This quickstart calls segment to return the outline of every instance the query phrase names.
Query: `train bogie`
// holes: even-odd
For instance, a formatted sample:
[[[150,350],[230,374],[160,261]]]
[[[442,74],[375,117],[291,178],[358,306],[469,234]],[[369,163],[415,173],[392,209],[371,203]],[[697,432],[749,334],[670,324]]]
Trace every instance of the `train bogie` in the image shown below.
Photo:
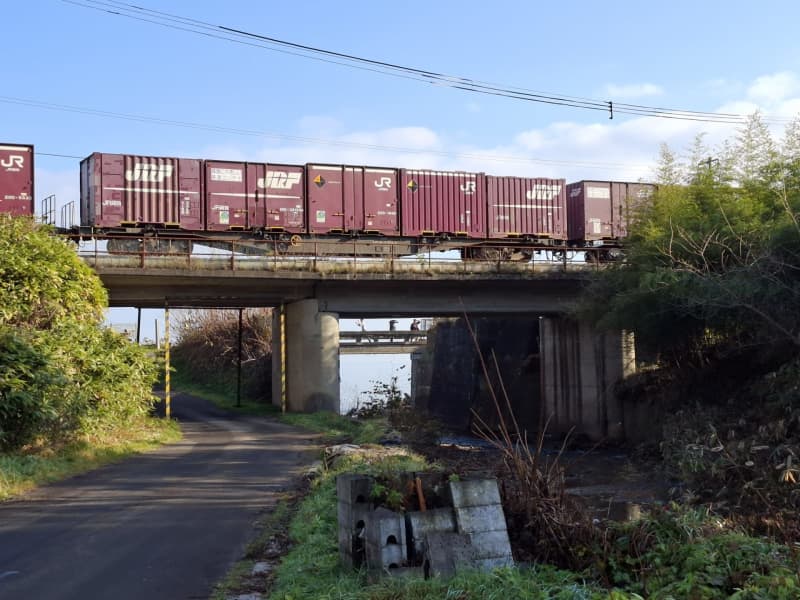
[[[487,230],[486,199],[486,176],[482,173],[431,171],[403,169],[400,173],[402,225],[401,231],[404,236],[439,236],[473,238],[485,238]]]
[[[203,230],[203,195],[200,160],[113,154],[94,153],[81,162],[81,225],[102,228],[149,226],[159,228],[179,228],[189,230]]]
[[[488,239],[522,239],[546,244],[564,242],[567,238],[567,229],[566,184],[564,179],[554,179],[486,176],[487,191]]]
[[[10,144],[0,144],[0,212],[16,216],[27,215],[32,216],[34,212],[34,151],[32,145]]]

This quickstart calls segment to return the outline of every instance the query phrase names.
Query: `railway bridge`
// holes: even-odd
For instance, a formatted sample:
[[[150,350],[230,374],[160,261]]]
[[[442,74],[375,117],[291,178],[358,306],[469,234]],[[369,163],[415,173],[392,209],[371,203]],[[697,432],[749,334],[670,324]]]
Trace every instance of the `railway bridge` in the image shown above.
[[[84,247],[80,256],[96,270],[107,289],[111,306],[149,308],[219,308],[274,307],[273,340],[273,401],[290,411],[340,410],[339,359],[341,344],[339,318],[525,316],[540,317],[540,352],[542,368],[542,401],[555,424],[608,434],[616,421],[615,410],[609,410],[607,396],[612,383],[630,369],[632,348],[624,335],[597,334],[584,326],[569,324],[560,318],[578,294],[594,264],[549,258],[526,262],[464,261],[434,254],[399,259],[394,257],[256,256],[216,253],[205,255],[112,254]]]

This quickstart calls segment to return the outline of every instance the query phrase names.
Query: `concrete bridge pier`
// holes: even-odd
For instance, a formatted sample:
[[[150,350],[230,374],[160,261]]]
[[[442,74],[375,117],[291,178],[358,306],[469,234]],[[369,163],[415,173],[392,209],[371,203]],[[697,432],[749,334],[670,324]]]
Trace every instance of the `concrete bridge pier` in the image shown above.
[[[287,412],[313,412],[321,410],[339,412],[340,404],[339,327],[338,314],[319,311],[319,303],[315,298],[293,302],[273,311],[273,342],[272,377],[273,405],[284,406]]]
[[[625,332],[597,332],[588,325],[561,318],[540,318],[540,357],[543,416],[550,419],[549,432],[565,433],[574,427],[574,432],[586,435],[593,440],[623,438],[625,434],[622,404],[613,393],[615,384],[635,371],[635,348],[632,334]]]

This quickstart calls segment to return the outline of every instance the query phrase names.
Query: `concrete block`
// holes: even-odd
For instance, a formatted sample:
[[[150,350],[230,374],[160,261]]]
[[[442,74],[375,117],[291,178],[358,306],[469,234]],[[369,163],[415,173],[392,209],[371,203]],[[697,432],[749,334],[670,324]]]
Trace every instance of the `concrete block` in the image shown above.
[[[470,533],[471,542],[474,550],[475,558],[480,559],[505,558],[511,559],[512,555],[507,529],[494,531]]]
[[[499,491],[496,479],[467,479],[459,481],[449,481],[453,507],[457,508],[489,505],[501,503]]]
[[[474,559],[474,555],[469,536],[457,533],[430,532],[425,539],[425,555],[423,565],[425,577],[449,577],[454,575],[459,565],[470,565]]]
[[[383,508],[378,508],[370,513],[365,527],[365,552],[368,569],[379,569],[388,568],[392,565],[399,567],[405,564],[407,557],[405,526],[405,520],[402,514]]]
[[[371,500],[371,494],[374,483],[374,479],[368,476],[353,474],[343,474],[336,477],[337,497],[339,503],[354,504],[369,503]]]
[[[367,543],[377,547],[382,547],[394,544],[406,547],[405,517],[400,513],[391,511],[385,508],[379,508],[371,512],[367,523],[366,534]]]
[[[486,558],[474,560],[471,566],[477,570],[488,571],[498,568],[507,567],[514,567],[514,562],[512,556],[506,557]]]
[[[392,569],[404,566],[406,561],[406,547],[398,544],[391,544],[380,547],[368,543],[365,549],[365,555],[367,568],[371,570],[379,570]]]
[[[464,508],[454,508],[458,532],[471,534],[477,532],[508,530],[502,508],[503,507],[499,504],[484,506],[476,506]]]
[[[414,512],[406,513],[407,532],[411,537],[411,542],[410,546],[413,551],[413,556],[410,558],[422,558],[424,554],[424,542],[425,538],[429,533],[436,532],[456,532],[456,527],[455,516],[451,508],[440,508],[431,510],[424,512]]]
[[[337,506],[337,517],[339,528],[344,527],[351,530],[357,528],[362,521],[361,528],[365,523],[374,510],[374,506],[370,503],[364,504],[349,504],[340,502]]]

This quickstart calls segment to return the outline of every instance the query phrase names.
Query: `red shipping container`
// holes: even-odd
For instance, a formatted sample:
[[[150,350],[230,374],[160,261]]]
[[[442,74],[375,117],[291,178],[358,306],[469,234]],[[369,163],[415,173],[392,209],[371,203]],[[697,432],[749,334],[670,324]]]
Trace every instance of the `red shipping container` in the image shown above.
[[[589,241],[614,240],[626,237],[629,225],[636,207],[640,205],[654,193],[656,187],[652,184],[621,182],[597,181],[581,181],[567,185],[568,227],[568,236],[571,241]]]
[[[394,236],[399,235],[397,208],[397,171],[392,169],[341,165],[330,165],[308,164],[307,169],[308,183],[309,231],[315,234],[360,232]]]
[[[304,187],[302,166],[220,161],[205,161],[204,184],[206,216],[206,229],[213,231],[266,229],[271,231],[304,232]]]
[[[6,144],[0,144],[0,213],[7,213],[13,215],[33,215],[34,211],[34,150],[32,145]]]
[[[485,175],[481,173],[451,172],[402,169],[401,174],[401,191],[402,235],[407,236],[434,235],[439,234],[476,238],[487,237],[486,197],[485,190]]]
[[[94,153],[81,162],[81,226],[116,227],[150,225],[172,227],[195,231],[203,228],[202,203],[201,160],[187,159]]]
[[[554,179],[487,176],[488,214],[488,238],[517,238],[526,237],[541,240],[550,240],[565,241],[567,236],[566,223],[566,182],[562,179]]]

